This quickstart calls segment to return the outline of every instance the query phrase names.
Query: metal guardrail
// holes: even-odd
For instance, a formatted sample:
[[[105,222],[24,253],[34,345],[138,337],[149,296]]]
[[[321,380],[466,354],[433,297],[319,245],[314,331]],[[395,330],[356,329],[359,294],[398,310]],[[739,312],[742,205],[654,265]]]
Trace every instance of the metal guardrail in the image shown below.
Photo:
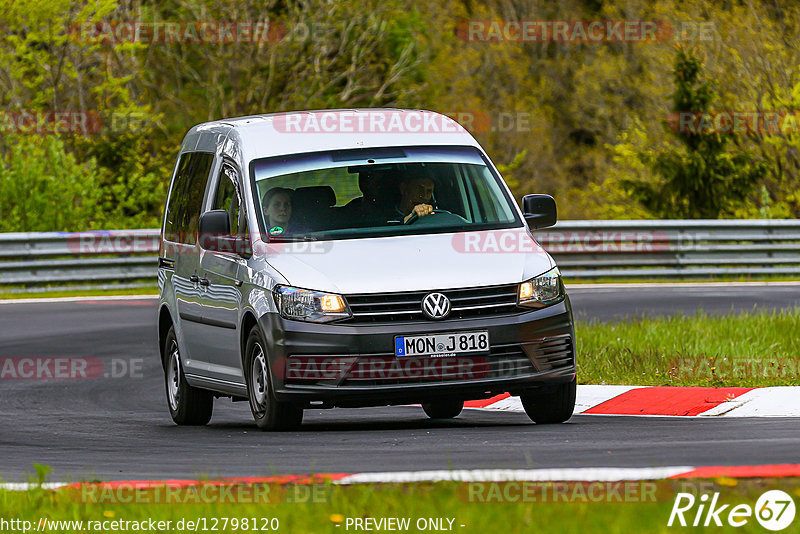
[[[727,276],[792,276],[800,274],[800,219],[780,220],[738,220],[562,221],[553,228],[535,232],[540,244],[553,255],[565,275],[574,278],[626,277],[647,278],[671,278]]]
[[[565,276],[572,278],[674,278],[728,276],[800,276],[800,220],[695,220],[615,221],[561,221],[555,227],[535,232],[540,244],[554,256]],[[22,233],[0,234],[0,286],[19,291],[28,291],[47,288],[64,289],[63,284],[78,284],[90,287],[122,285],[126,287],[155,286],[159,230],[124,230],[71,233]]]
[[[58,286],[51,289],[64,289],[63,284],[79,284],[85,287],[116,286],[121,283],[126,287],[155,287],[159,230],[124,230],[69,233],[54,232],[40,233],[12,233],[0,234],[0,287],[20,286],[14,289],[21,291],[35,290],[44,286]]]

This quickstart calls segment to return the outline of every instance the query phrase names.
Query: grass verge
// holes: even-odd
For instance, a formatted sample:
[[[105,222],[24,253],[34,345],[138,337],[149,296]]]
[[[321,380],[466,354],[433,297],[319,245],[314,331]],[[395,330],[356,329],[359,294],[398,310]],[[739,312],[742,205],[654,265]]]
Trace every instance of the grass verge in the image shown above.
[[[621,384],[679,386],[744,386],[749,387],[791,385],[800,385],[800,315],[800,308],[791,310],[722,315],[697,314],[692,316],[674,316],[662,318],[641,318],[612,323],[580,322],[576,325],[578,351],[579,381],[584,384]]]
[[[137,288],[92,289],[58,290],[36,292],[16,292],[0,291],[0,300],[13,299],[55,298],[66,297],[79,297],[140,295],[157,295],[158,291],[156,287],[141,287]]]
[[[219,501],[219,493],[209,493],[198,502],[194,499],[184,500],[192,491],[174,492],[170,502],[163,489],[137,493],[140,502],[119,502],[123,495],[119,489],[100,498],[96,492],[87,498],[87,490],[32,490],[25,492],[0,491],[0,518],[27,521],[30,528],[44,532],[123,532],[123,521],[163,521],[166,528],[154,531],[180,531],[195,530],[187,521],[199,522],[198,531],[250,532],[265,531],[295,533],[356,531],[354,519],[408,518],[408,531],[416,532],[424,520],[428,530],[447,530],[466,533],[556,532],[560,534],[594,532],[621,533],[675,531],[667,525],[678,491],[697,495],[697,505],[684,515],[691,526],[698,508],[700,495],[719,493],[718,504],[730,504],[720,518],[725,523],[729,509],[739,503],[754,508],[758,498],[764,491],[780,488],[796,500],[800,495],[799,479],[717,479],[713,480],[674,480],[627,482],[584,482],[430,483],[336,486],[328,484],[313,486],[267,486],[268,499],[242,499],[240,490],[231,491],[237,500]],[[765,532],[763,528],[752,515],[738,532]],[[44,520],[83,522],[63,525],[45,524]],[[162,502],[152,503],[157,490],[162,497]],[[429,519],[439,520],[440,528],[434,529]],[[125,524],[124,531],[134,530],[130,524]],[[9,524],[3,531],[16,531]],[[136,495],[128,492],[126,499]]]

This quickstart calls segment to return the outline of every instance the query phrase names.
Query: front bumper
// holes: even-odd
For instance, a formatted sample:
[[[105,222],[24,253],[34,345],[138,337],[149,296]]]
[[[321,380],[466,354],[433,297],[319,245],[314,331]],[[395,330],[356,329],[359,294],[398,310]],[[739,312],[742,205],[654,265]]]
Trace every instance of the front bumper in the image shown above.
[[[480,399],[504,392],[515,394],[534,388],[545,388],[571,381],[575,376],[576,369],[572,313],[568,297],[562,302],[540,310],[523,311],[517,314],[483,318],[414,322],[398,322],[375,324],[320,324],[286,320],[273,313],[262,316],[260,325],[266,341],[276,399],[304,406],[347,407],[418,403],[444,398]],[[401,379],[372,371],[374,380],[352,380],[358,365],[366,361],[384,361],[388,366],[409,363],[394,357],[394,336],[467,331],[484,330],[489,332],[491,353],[467,361],[474,373],[443,373],[439,376],[416,379],[405,376]],[[310,362],[336,361],[341,372],[297,380],[297,361]],[[558,348],[558,359],[551,353]],[[439,367],[448,365],[443,359]],[[454,361],[454,368],[463,363]]]

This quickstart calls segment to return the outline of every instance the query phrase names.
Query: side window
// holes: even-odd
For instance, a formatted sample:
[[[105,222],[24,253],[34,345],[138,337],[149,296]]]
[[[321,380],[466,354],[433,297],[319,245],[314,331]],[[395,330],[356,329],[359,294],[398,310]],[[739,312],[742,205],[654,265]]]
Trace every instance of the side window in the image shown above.
[[[243,228],[240,228],[240,196],[238,190],[238,174],[234,168],[227,164],[223,164],[220,174],[216,193],[215,194],[212,209],[221,209],[227,211],[229,219],[231,231],[231,235],[237,236]]]
[[[184,238],[184,242],[188,244],[195,244],[197,240],[198,225],[206,186],[214,158],[213,154],[209,153],[195,153],[192,158],[194,164],[190,171],[190,177],[185,195],[186,199],[186,211],[183,223],[184,232],[182,232]]]
[[[490,220],[495,220],[501,222],[512,222],[514,219],[514,215],[508,203],[503,201],[504,194],[500,186],[487,167],[468,166],[468,174],[474,187],[477,198],[481,207],[482,215]]]
[[[184,154],[179,160],[176,173],[173,182],[165,212],[165,226],[164,224],[165,237],[168,241],[175,242],[182,242],[179,235],[179,221],[184,217],[185,205],[185,191],[189,176],[188,170],[191,162],[191,154]]]
[[[180,160],[166,212],[165,236],[168,240],[188,244],[195,244],[198,227],[198,222],[207,180],[213,163],[213,153],[186,153]]]

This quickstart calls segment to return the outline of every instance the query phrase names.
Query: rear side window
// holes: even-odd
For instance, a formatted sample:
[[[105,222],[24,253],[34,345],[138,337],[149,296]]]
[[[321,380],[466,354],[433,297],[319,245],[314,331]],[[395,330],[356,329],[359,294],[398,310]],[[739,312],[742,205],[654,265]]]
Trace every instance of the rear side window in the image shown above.
[[[196,244],[199,217],[207,180],[213,163],[213,153],[185,153],[180,160],[165,214],[165,239],[170,241],[191,244]]]

